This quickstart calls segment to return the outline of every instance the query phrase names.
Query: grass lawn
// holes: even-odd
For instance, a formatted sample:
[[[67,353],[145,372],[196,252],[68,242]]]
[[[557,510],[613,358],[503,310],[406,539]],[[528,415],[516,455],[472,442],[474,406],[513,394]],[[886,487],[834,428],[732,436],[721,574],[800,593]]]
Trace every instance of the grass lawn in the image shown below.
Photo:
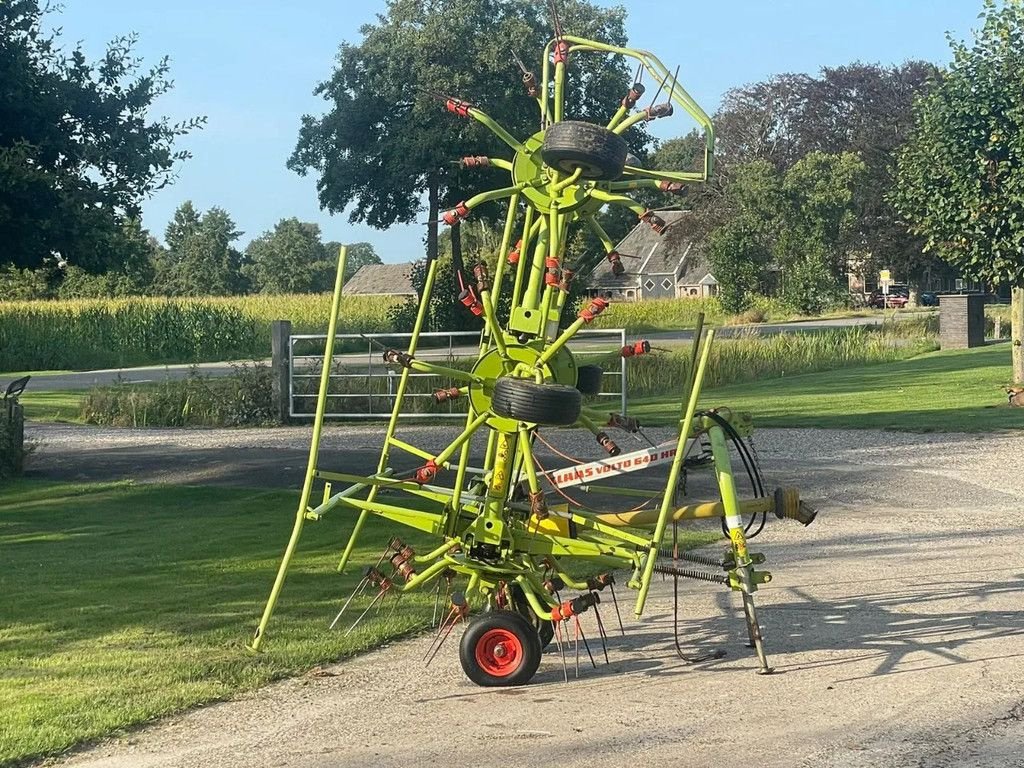
[[[1009,408],[1002,387],[1011,381],[1010,347],[1004,343],[974,349],[929,353],[898,362],[764,380],[750,384],[726,386],[707,391],[700,402],[705,406],[728,406],[753,413],[756,425],[780,427],[875,428],[911,431],[977,431],[1024,428],[1024,409]],[[651,398],[632,402],[630,412],[647,422],[666,424],[678,418],[678,404],[664,398]]]
[[[33,391],[27,390],[19,399],[24,408],[25,418],[31,420],[49,422],[80,422],[80,403],[83,395],[83,391]]]
[[[326,628],[361,574],[363,565],[375,562],[387,539],[396,534],[414,545],[420,540],[411,530],[382,522],[368,525],[349,575],[333,570],[349,528],[344,514],[308,526],[267,636],[266,652],[256,655],[244,649],[259,617],[293,521],[296,492],[110,484],[75,485],[22,480],[0,486],[0,586],[4,604],[0,641],[0,765],[56,752],[154,718],[233,694],[378,645],[386,639],[421,629],[429,621],[433,599],[430,591],[404,596],[401,610],[365,621],[350,636]],[[708,542],[717,536],[697,533],[692,542]],[[443,652],[452,653],[457,644],[450,642]]]

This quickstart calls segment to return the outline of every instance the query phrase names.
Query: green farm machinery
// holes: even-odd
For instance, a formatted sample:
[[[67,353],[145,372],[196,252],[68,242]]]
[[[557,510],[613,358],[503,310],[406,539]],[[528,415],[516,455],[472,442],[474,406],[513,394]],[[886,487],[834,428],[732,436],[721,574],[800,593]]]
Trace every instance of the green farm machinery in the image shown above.
[[[792,488],[767,492],[745,440],[750,430],[749,416],[726,409],[701,410],[697,407],[715,333],[697,325],[674,440],[623,454],[608,431],[641,432],[638,422],[626,414],[600,414],[583,400],[600,388],[601,368],[579,364],[567,344],[609,305],[595,297],[568,319],[570,281],[583,279],[606,259],[616,275],[625,271],[621,256],[595,216],[605,206],[624,206],[660,235],[667,228],[662,216],[628,196],[637,189],[677,195],[712,174],[714,137],[711,120],[660,61],[649,53],[562,34],[556,15],[556,35],[545,47],[540,78],[520,63],[527,93],[538,105],[542,129],[521,141],[477,107],[457,98],[434,93],[453,116],[483,123],[510,149],[512,158],[472,157],[462,161],[510,175],[507,185],[475,195],[443,214],[444,222],[456,227],[484,202],[503,201],[508,207],[495,274],[480,262],[461,281],[458,300],[483,321],[478,355],[471,367],[455,368],[416,357],[438,270],[437,260],[428,265],[415,326],[407,348],[383,350],[384,361],[400,374],[376,472],[364,477],[320,466],[319,452],[342,289],[345,250],[340,253],[307,470],[293,531],[251,647],[259,651],[304,525],[336,511],[356,518],[338,570],[346,569],[364,526],[381,517],[434,537],[429,551],[418,551],[396,537],[342,608],[370,599],[359,618],[388,597],[455,582],[432,645],[433,653],[458,621],[467,621],[459,652],[463,669],[473,682],[487,686],[523,685],[536,674],[546,643],[579,634],[579,614],[597,609],[603,595],[615,595],[616,573],[636,594],[634,614],[642,616],[655,575],[710,581],[740,593],[749,638],[761,673],[769,672],[753,595],[771,575],[755,568],[764,558],[748,550],[748,520],[772,514],[809,524],[815,515]],[[607,125],[563,119],[567,63],[590,54],[620,56],[637,61],[637,76]],[[622,135],[633,124],[671,116],[678,107],[694,119],[706,138],[701,171],[655,171],[640,167]],[[398,420],[411,375],[431,374],[456,385],[435,391],[437,404],[463,398],[468,411],[462,431],[440,452],[427,451],[401,438]],[[595,436],[601,458],[545,472],[536,455],[542,428],[589,430]],[[718,518],[729,542],[724,558],[672,546],[675,528],[681,521]],[[718,498],[687,503],[678,491],[688,466],[712,471]],[[588,226],[605,248],[595,256],[570,259],[566,248],[570,224]],[[575,500],[574,492],[623,499],[632,507],[626,512],[596,509]],[[625,487],[623,478],[667,466],[667,480],[656,488]],[[729,444],[748,468],[753,490],[750,498],[739,497]],[[415,457],[419,467],[399,473],[392,465],[395,450]],[[648,108],[636,108],[644,92],[643,72],[659,84]],[[500,292],[511,282],[510,311],[499,318]],[[646,341],[623,347],[623,357],[651,352]],[[486,449],[474,457],[473,437],[486,434]],[[684,652],[676,637],[676,651],[689,662],[709,658]],[[323,484],[322,502],[313,503],[316,484]]]

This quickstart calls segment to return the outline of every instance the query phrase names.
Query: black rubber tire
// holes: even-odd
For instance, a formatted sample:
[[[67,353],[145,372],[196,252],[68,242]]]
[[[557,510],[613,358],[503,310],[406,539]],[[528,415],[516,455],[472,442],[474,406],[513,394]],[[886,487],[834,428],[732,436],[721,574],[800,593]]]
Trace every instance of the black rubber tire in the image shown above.
[[[507,377],[503,377],[496,380],[491,401],[491,410],[498,416],[541,425],[565,426],[574,424],[580,415],[582,395],[575,387],[552,383],[539,384],[531,380]]]
[[[511,587],[512,599],[515,610],[526,619],[534,627],[538,634],[542,650],[546,649],[554,637],[554,628],[550,620],[545,620],[538,617],[531,607],[519,585],[513,583]]]
[[[603,369],[597,365],[584,365],[577,368],[577,379],[576,388],[585,396],[593,396],[597,395],[601,392],[604,375]]]
[[[622,174],[629,146],[622,137],[599,125],[577,121],[563,121],[552,124],[546,131],[540,154],[546,164],[564,173],[572,173],[578,168],[582,169],[582,177],[586,179],[611,180],[619,178]]]
[[[460,662],[467,677],[478,685],[486,687],[503,687],[524,685],[532,679],[539,666],[542,654],[539,634],[528,620],[516,611],[499,610],[482,614],[470,623],[460,642]],[[496,642],[501,644],[502,654],[499,658],[494,651],[498,646]],[[489,670],[487,660],[492,659]]]

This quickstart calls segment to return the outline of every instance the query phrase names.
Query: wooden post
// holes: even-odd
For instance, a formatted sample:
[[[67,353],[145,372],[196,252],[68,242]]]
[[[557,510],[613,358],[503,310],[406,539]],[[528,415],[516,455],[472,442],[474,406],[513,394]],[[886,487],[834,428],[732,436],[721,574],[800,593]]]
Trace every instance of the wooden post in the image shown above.
[[[289,373],[290,351],[290,338],[292,330],[292,323],[286,319],[271,322],[272,376],[273,397],[278,423],[285,424],[289,423],[290,405]]]

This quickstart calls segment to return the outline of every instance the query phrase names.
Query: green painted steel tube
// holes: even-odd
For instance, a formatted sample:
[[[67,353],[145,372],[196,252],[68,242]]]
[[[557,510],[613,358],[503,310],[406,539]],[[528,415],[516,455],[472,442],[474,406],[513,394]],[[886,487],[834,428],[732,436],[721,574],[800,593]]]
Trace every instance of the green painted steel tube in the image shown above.
[[[313,424],[313,431],[305,477],[292,532],[263,613],[250,646],[252,650],[259,651],[264,639],[266,627],[272,615],[300,537],[310,500],[318,458],[320,438],[326,406],[338,317],[341,300],[347,254],[347,247],[341,245],[332,301],[329,326],[325,344],[325,353]]]
[[[564,96],[565,66],[564,62],[559,61],[555,63],[554,84],[554,121],[559,122],[563,120],[564,108]]]
[[[638,617],[642,614],[652,578],[658,550],[661,546],[671,513],[673,490],[677,488],[680,472],[685,456],[686,442],[689,436],[714,337],[714,330],[709,330],[702,351],[694,385],[691,389],[683,417],[679,424],[679,437],[669,476],[644,569],[639,589],[634,612]]]
[[[522,184],[518,184],[513,186],[488,191],[477,194],[465,201],[464,205],[470,210],[484,203],[511,197],[519,193],[526,185]]]
[[[523,426],[519,426],[519,434],[520,450],[523,458],[522,465],[526,472],[527,482],[531,492],[535,493],[540,490],[540,486],[533,455],[531,438],[529,429]]]
[[[485,411],[475,417],[452,443],[436,456],[434,460],[436,464],[441,465],[447,462],[462,445],[466,443],[479,428],[483,426],[490,414]]]
[[[532,258],[530,262],[530,271],[527,286],[520,305],[525,308],[535,310],[539,309],[540,290],[543,280],[545,259],[548,252],[548,241],[551,236],[547,218],[542,215],[538,217],[540,226]]]
[[[408,384],[410,369],[403,368],[395,396],[395,402],[385,435],[384,445],[378,465],[377,474],[382,474],[387,467],[389,456],[389,447],[396,431],[401,404]],[[429,265],[422,295],[407,353],[412,355],[416,352],[419,336],[422,331],[436,279],[438,263],[436,259]],[[368,514],[364,511],[359,515],[337,567],[337,571],[343,571],[349,560]],[[377,488],[373,488],[368,497],[368,501],[373,501]]]
[[[516,267],[511,306],[515,307],[519,305],[522,295],[524,275],[528,266],[532,263],[529,257],[531,240],[540,230],[540,220],[534,221],[534,210],[533,206],[527,206],[524,218],[523,233],[520,244],[520,252],[519,261]]]
[[[596,188],[591,191],[591,197],[606,203],[618,205],[628,208],[638,215],[645,213],[647,209],[627,196],[619,195],[615,195]]]
[[[511,236],[513,232],[521,194],[517,193],[510,198],[508,204],[508,210],[496,262],[493,287],[491,296],[495,308],[499,307],[503,286],[503,279],[507,263],[507,257],[511,244]]]
[[[439,365],[420,360],[412,360],[410,368],[419,372],[432,374],[470,383],[480,383],[481,379],[470,372]]]
[[[487,114],[475,107],[468,108],[468,114],[485,126],[493,133],[510,147],[517,152],[525,152],[525,147],[501,125]]]

